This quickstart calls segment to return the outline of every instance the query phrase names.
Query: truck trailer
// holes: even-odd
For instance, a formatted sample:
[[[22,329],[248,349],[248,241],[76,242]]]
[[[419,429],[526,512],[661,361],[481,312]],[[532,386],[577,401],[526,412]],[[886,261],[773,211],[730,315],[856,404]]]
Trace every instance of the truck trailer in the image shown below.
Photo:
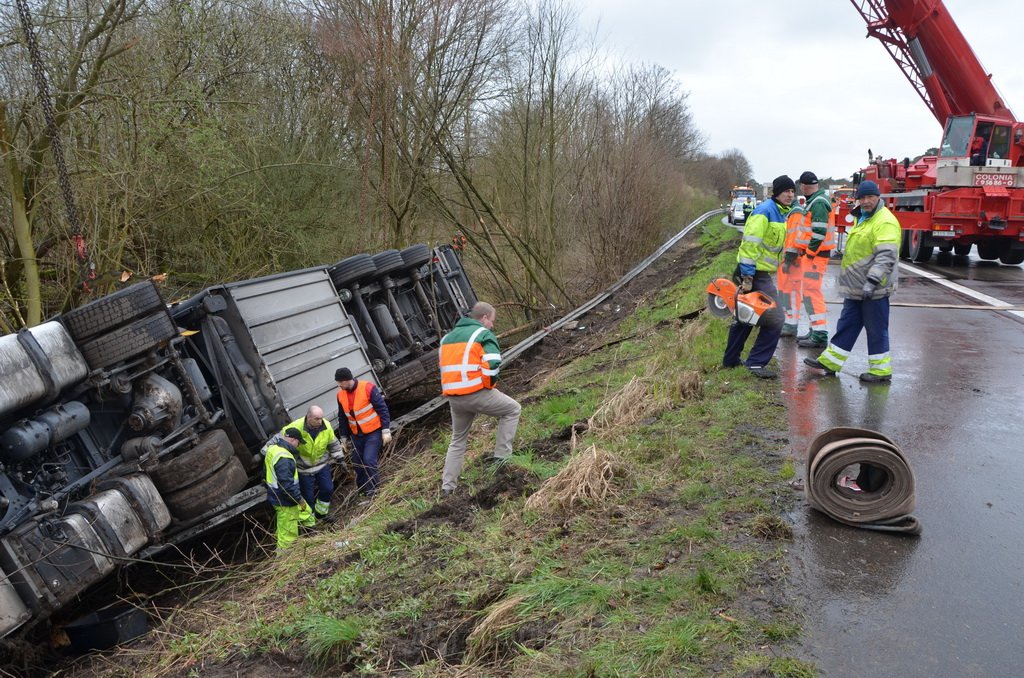
[[[30,328],[0,337],[0,637],[21,633],[50,618],[131,558],[150,558],[176,544],[198,537],[265,501],[260,448],[287,423],[304,415],[311,404],[322,405],[337,428],[334,371],[347,366],[357,378],[379,384],[391,401],[437,393],[437,350],[441,338],[477,301],[458,254],[449,246],[434,248],[422,245],[356,256],[328,265],[210,287],[179,303],[167,304],[152,280],[132,285]]]

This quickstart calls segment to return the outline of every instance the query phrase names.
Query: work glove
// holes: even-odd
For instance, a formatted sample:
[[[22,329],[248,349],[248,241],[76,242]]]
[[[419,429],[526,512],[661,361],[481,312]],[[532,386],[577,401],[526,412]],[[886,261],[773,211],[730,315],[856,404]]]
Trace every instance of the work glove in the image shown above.
[[[871,300],[875,291],[877,284],[870,281],[865,282],[862,288],[862,300]]]
[[[382,429],[382,440],[384,445],[389,444],[392,440],[392,434],[389,428]]]
[[[740,293],[744,294],[748,293],[752,290],[753,286],[753,276],[743,276],[739,287]]]
[[[799,253],[797,252],[790,251],[785,253],[784,258],[784,272],[788,273],[791,266],[797,263]]]

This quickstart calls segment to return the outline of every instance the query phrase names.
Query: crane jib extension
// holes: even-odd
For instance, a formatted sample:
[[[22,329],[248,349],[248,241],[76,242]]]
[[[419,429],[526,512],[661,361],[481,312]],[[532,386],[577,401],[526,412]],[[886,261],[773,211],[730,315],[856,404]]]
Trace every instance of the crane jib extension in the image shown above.
[[[503,363],[508,363],[537,344],[550,334],[593,309],[622,288],[646,269],[704,221],[716,215],[725,213],[724,209],[717,209],[702,214],[663,244],[607,289],[571,312],[518,343],[503,354]],[[437,410],[446,402],[444,396],[439,396],[406,414],[392,421],[392,429],[397,430],[414,422]]]

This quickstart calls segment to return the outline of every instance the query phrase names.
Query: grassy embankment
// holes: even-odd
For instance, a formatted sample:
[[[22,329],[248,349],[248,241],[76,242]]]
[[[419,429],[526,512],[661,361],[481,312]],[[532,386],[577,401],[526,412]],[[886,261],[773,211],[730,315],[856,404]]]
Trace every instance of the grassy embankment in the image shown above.
[[[525,405],[512,464],[496,473],[479,462],[494,441],[492,424],[476,425],[461,489],[449,500],[438,499],[438,480],[449,433],[441,431],[403,454],[377,502],[343,528],[305,538],[291,555],[256,566],[249,583],[172,616],[146,648],[122,651],[120,671],[158,675],[251,675],[258,667],[291,667],[300,672],[387,674],[406,670],[412,675],[610,676],[615,675],[813,675],[813,668],[788,656],[785,645],[800,632],[799,618],[782,596],[783,550],[791,533],[778,514],[792,496],[785,483],[794,471],[784,452],[783,413],[776,390],[742,371],[718,369],[728,323],[705,315],[684,322],[677,318],[704,305],[704,286],[711,275],[731,270],[735,250],[705,256],[694,273],[622,322],[617,335],[635,337],[574,360],[533,381],[533,390],[519,396]],[[712,252],[735,234],[715,226],[703,239]]]

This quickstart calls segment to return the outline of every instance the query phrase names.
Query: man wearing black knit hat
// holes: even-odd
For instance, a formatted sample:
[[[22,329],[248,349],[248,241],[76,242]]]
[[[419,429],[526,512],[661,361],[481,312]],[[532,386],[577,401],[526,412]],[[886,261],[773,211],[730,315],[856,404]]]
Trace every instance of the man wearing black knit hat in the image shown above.
[[[739,279],[741,292],[759,291],[777,300],[779,295],[771,275],[778,269],[786,237],[786,216],[795,198],[795,183],[787,174],[774,179],[772,186],[772,199],[759,204],[745,223],[742,241],[737,256],[738,266],[733,276]],[[772,314],[761,321],[757,338],[745,363],[751,373],[762,378],[773,378],[778,375],[767,367],[778,343],[783,319],[780,314]],[[736,321],[730,327],[722,366],[728,368],[742,365],[741,354],[753,327]]]

